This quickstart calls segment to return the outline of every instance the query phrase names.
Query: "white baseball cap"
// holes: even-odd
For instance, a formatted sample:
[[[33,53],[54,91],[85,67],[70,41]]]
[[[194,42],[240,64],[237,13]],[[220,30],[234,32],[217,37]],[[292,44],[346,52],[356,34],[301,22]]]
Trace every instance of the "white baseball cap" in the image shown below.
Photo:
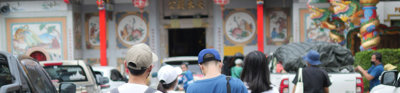
[[[161,80],[165,81],[166,84],[170,84],[171,83],[175,80],[176,80],[178,76],[182,73],[182,71],[180,67],[173,67],[169,65],[164,65],[166,66],[161,67],[159,71],[158,70],[158,74],[157,76],[160,82]]]
[[[241,59],[236,59],[235,62],[235,64],[242,64],[243,62],[243,60]]]
[[[135,65],[133,66],[128,65],[128,69],[129,68],[137,70],[141,70],[145,69],[151,65],[152,63],[158,60],[158,56],[154,53],[152,52],[150,47],[147,45],[143,43],[139,43],[139,44],[134,45],[129,49],[127,53],[126,58],[127,63],[132,63]]]

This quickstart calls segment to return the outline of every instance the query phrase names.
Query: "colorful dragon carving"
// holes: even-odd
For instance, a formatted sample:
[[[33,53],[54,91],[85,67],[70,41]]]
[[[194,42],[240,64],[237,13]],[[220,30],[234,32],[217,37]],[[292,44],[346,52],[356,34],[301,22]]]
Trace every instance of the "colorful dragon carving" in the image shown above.
[[[361,39],[361,43],[362,41],[360,48],[361,51],[365,50],[369,50],[371,49],[376,50],[376,48],[380,41],[380,37],[379,32],[380,32],[378,27],[380,24],[380,23],[377,17],[376,8],[377,10],[376,4],[380,1],[378,0],[360,0],[360,2],[363,6],[364,14],[364,18],[361,19],[362,27],[361,25],[359,36]]]
[[[379,43],[380,39],[379,34],[380,30],[377,28],[380,24],[376,14],[376,5],[380,0],[360,0],[360,2],[353,0],[346,1],[340,0],[329,0],[331,5],[330,9],[320,9],[314,6],[309,5],[309,3],[314,1],[310,0],[307,4],[309,8],[312,13],[312,19],[321,25],[321,27],[326,28],[331,30],[329,35],[333,41],[342,45],[346,44],[345,39],[345,32],[350,30],[361,26],[359,36],[362,42],[360,48],[362,50],[376,49],[376,47]],[[364,5],[363,6],[362,10],[360,4]]]
[[[312,13],[311,14],[311,19],[312,19],[321,25],[321,27],[325,28],[330,29],[329,35],[333,41],[338,43],[342,45],[346,44],[345,43],[345,39],[344,34],[345,27],[344,22],[339,19],[339,17],[332,13],[333,11],[332,7],[330,8],[325,8],[321,9],[314,6],[312,6],[308,3],[313,2],[310,0],[307,4],[309,8],[309,9]]]

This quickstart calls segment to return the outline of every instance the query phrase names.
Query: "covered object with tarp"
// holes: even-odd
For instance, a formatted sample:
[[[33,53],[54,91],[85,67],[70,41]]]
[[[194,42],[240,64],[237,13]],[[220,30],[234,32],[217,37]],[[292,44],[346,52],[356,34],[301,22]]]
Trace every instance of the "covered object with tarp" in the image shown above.
[[[303,42],[301,43],[293,43],[285,45],[282,46],[277,49],[270,58],[276,58],[277,63],[278,62],[282,62],[282,64],[284,68],[287,72],[296,72],[299,67],[305,67],[306,65],[305,61],[301,58],[310,50],[314,50],[319,52],[320,54],[320,58],[321,64],[318,66],[320,67],[328,72],[354,72],[354,68],[353,66],[354,62],[354,58],[350,50],[346,48],[334,43],[322,42]]]

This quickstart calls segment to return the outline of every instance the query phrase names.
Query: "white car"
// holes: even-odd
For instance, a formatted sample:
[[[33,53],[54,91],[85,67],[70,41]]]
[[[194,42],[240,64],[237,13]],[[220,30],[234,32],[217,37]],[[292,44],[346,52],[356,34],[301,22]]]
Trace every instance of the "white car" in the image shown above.
[[[385,71],[387,72],[383,72],[379,79],[381,84],[378,85],[371,89],[370,93],[400,93],[400,76],[398,71]]]
[[[107,77],[109,81],[108,86],[108,87],[101,89],[103,93],[105,93],[124,84],[127,82],[123,81],[115,81],[111,80],[111,70],[116,69],[115,67],[105,66],[94,66],[92,67],[95,72],[97,71],[101,72],[103,77]],[[106,84],[105,86],[107,86]]]
[[[50,76],[54,85],[58,88],[60,83],[65,82],[73,83],[77,86],[76,89],[77,93],[100,93],[101,91],[101,86],[99,85],[103,85],[109,82],[105,77],[100,77],[96,76],[92,69],[92,67],[81,60],[65,60],[63,61],[41,61],[40,63],[46,71]]]

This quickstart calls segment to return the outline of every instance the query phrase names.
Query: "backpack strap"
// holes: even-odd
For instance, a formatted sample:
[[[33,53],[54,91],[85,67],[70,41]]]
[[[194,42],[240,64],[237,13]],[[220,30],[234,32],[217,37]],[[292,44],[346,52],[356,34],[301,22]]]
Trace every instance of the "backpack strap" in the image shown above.
[[[145,91],[144,93],[154,93],[158,90],[148,87]]]
[[[113,89],[109,92],[112,93],[119,93],[118,87]]]
[[[227,84],[227,93],[231,93],[230,83],[229,82],[231,78],[231,76],[226,76]]]

